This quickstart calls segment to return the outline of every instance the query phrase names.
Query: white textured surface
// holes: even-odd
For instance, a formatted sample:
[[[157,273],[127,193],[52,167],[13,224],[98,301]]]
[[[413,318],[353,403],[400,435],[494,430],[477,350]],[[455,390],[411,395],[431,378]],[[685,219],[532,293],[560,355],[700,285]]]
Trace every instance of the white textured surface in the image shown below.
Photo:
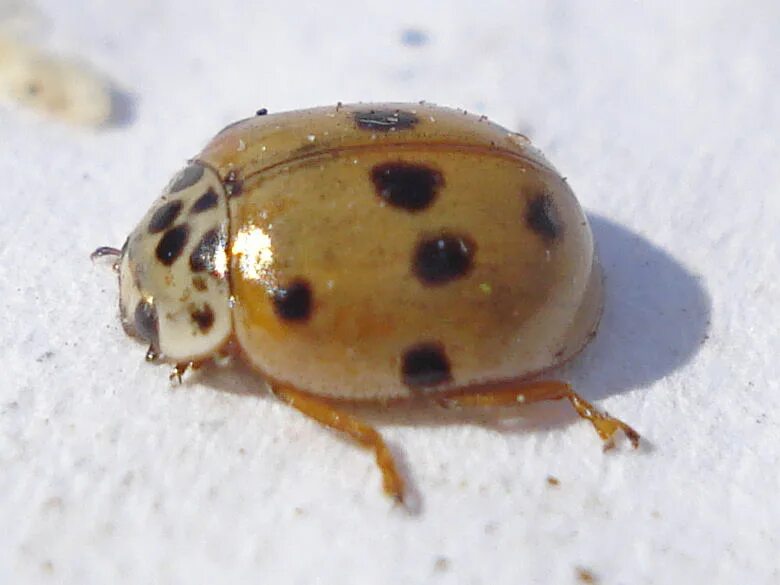
[[[442,2],[309,2],[39,0],[51,46],[92,60],[137,98],[121,125],[90,134],[8,108],[0,109],[0,198],[0,359],[0,582],[143,583],[505,584],[577,582],[576,567],[589,568],[602,584],[780,583],[780,389],[778,382],[780,155],[780,8],[772,0],[734,3],[723,0]],[[587,396],[638,427],[653,445],[637,453],[624,448],[604,455],[592,430],[560,404],[529,408],[520,421],[440,420],[424,415],[375,419],[400,455],[420,503],[417,516],[395,511],[381,493],[372,458],[253,389],[261,384],[245,373],[196,378],[180,389],[168,388],[167,369],[144,364],[142,347],[124,337],[116,317],[116,287],[111,270],[90,264],[87,255],[97,244],[119,244],[176,169],[221,126],[262,106],[277,110],[348,100],[431,100],[485,113],[505,125],[528,133],[566,175],[593,218],[608,277],[609,302],[601,334],[579,362],[564,374]],[[425,32],[420,47],[401,42],[407,27]],[[547,486],[547,475],[559,477],[560,487]]]

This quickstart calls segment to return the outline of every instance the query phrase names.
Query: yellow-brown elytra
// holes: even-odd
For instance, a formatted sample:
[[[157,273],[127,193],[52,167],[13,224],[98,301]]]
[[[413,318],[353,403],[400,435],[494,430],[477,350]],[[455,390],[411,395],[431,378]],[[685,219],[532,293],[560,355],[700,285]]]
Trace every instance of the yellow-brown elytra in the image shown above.
[[[595,409],[562,381],[538,379],[539,374],[570,360],[593,338],[602,312],[602,279],[587,219],[567,183],[525,137],[463,111],[422,104],[341,105],[269,115],[264,110],[223,130],[174,178],[120,250],[100,247],[95,255],[118,255],[121,320],[126,332],[149,343],[148,356],[174,364],[174,376],[222,356],[237,356],[263,375],[277,397],[322,424],[342,432],[375,453],[387,494],[401,500],[404,484],[379,433],[342,409],[345,402],[369,402],[383,408],[414,399],[450,406],[500,406],[567,398],[580,416],[590,421],[608,445],[621,428],[636,447],[640,435],[628,425]]]

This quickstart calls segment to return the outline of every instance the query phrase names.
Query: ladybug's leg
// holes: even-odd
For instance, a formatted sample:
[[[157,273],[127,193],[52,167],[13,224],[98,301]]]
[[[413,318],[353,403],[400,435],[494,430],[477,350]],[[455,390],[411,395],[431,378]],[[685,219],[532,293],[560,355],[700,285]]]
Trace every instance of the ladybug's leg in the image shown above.
[[[171,383],[181,384],[183,376],[189,371],[195,370],[199,368],[199,364],[192,362],[183,362],[181,363],[177,363],[173,366],[169,375],[169,379]]]
[[[400,503],[403,499],[403,482],[398,472],[392,455],[381,436],[375,429],[356,418],[339,410],[327,401],[311,395],[286,386],[272,384],[272,393],[302,413],[323,425],[346,434],[362,446],[368,449],[373,450],[383,478],[383,487],[386,493]]]
[[[505,406],[550,400],[568,399],[579,416],[590,421],[599,435],[606,443],[605,448],[612,447],[615,433],[621,429],[635,448],[639,445],[640,434],[627,424],[618,419],[600,411],[573,391],[570,385],[564,382],[551,380],[552,381],[531,381],[520,385],[470,389],[451,393],[436,399],[443,406]]]

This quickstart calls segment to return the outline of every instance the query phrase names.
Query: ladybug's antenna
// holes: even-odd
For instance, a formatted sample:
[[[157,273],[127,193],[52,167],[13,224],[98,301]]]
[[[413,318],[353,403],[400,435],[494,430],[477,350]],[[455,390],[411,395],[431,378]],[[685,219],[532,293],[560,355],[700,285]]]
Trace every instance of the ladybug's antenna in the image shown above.
[[[90,259],[93,261],[106,256],[121,256],[122,252],[121,250],[113,247],[105,246],[100,246],[95,251],[90,254]]]
[[[119,258],[122,254],[122,250],[113,247],[105,246],[99,247],[90,254],[90,258],[93,262],[100,258],[108,256],[115,257]],[[112,269],[117,273],[119,269],[119,260],[112,263]]]

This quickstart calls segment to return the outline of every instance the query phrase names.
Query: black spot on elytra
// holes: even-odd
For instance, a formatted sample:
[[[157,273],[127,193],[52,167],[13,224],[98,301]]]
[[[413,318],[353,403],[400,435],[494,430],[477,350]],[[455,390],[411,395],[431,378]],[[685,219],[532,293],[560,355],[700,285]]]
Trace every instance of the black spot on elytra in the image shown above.
[[[274,292],[273,299],[274,308],[277,315],[282,319],[288,321],[302,321],[307,320],[310,316],[312,308],[312,295],[311,288],[308,283],[302,280],[296,280],[286,287],[280,287]]]
[[[213,310],[209,304],[204,304],[203,308],[193,310],[190,314],[193,321],[198,327],[202,333],[206,333],[210,330],[214,323],[215,317]]]
[[[256,115],[259,116],[264,116],[268,114],[268,109],[266,108],[261,108],[256,111]]]
[[[148,231],[153,234],[158,233],[170,227],[180,212],[182,207],[182,202],[179,200],[173,200],[160,207],[152,216],[148,225]]]
[[[405,385],[416,387],[434,386],[451,381],[451,372],[450,363],[443,346],[438,343],[425,342],[415,345],[409,348],[404,352],[402,360],[402,378]]]
[[[202,177],[204,173],[204,166],[198,163],[191,163],[186,168],[181,171],[168,188],[169,193],[173,193],[178,192],[191,186],[198,182]]]
[[[165,265],[170,266],[180,256],[187,243],[189,236],[189,229],[186,224],[182,224],[166,231],[156,247],[156,256],[159,261]]]
[[[157,312],[153,304],[145,300],[141,300],[137,305],[134,311],[134,325],[136,334],[144,340],[150,343],[153,348],[158,348],[159,342],[159,325]]]
[[[200,213],[215,207],[218,203],[218,196],[211,187],[208,191],[198,198],[191,208],[191,212],[196,213]]]
[[[463,277],[468,274],[472,267],[476,246],[472,239],[466,236],[448,233],[443,233],[436,236],[423,239],[418,244],[415,250],[413,260],[413,273],[425,285],[440,285]]]
[[[554,240],[560,236],[562,229],[562,225],[556,208],[552,198],[549,194],[544,193],[535,197],[528,202],[525,215],[525,221],[529,228],[544,238],[550,240]]]
[[[445,184],[442,174],[437,170],[428,166],[402,162],[376,164],[371,171],[371,178],[378,196],[393,206],[410,211],[420,211],[430,206],[434,200],[438,191]]]
[[[228,198],[237,197],[243,192],[243,181],[241,180],[238,171],[232,170],[227,173],[223,182],[224,187]]]
[[[195,247],[190,256],[190,267],[193,272],[202,272],[217,273],[216,260],[216,255],[218,251],[224,248],[225,244],[220,230],[215,228],[206,232]]]
[[[419,118],[413,113],[401,110],[373,110],[358,111],[354,113],[354,117],[356,124],[360,129],[364,130],[385,132],[409,129],[413,128],[419,121]]]

